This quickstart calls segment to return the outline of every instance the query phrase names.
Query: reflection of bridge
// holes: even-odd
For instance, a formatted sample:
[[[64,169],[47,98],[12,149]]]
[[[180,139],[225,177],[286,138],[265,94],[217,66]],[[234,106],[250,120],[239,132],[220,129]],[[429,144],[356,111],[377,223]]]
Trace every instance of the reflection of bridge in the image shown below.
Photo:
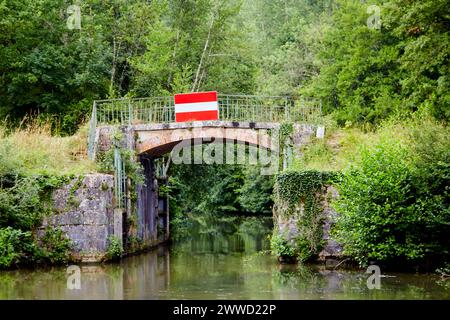
[[[314,131],[314,125],[319,123],[321,118],[321,104],[316,100],[303,98],[246,96],[240,95],[218,95],[219,121],[203,121],[175,123],[174,97],[164,97],[102,100],[94,102],[90,125],[88,155],[92,159],[113,149],[114,155],[115,182],[114,189],[116,211],[120,210],[125,217],[124,221],[133,220],[137,224],[132,228],[121,225],[119,217],[117,230],[129,230],[123,233],[134,232],[131,236],[140,239],[143,245],[153,245],[167,239],[169,235],[168,199],[158,191],[161,184],[167,183],[167,176],[158,176],[157,159],[171,151],[180,143],[199,144],[215,142],[224,142],[234,144],[260,147],[259,152],[263,149],[279,151],[273,144],[274,133],[286,123],[291,124],[287,135],[288,142],[283,142],[283,150],[279,150],[285,161],[289,153],[286,148],[302,144]],[[145,182],[131,189],[131,182],[127,175],[123,151],[125,149],[133,151],[144,168]],[[135,189],[137,198],[130,193]],[[131,217],[136,213],[138,217]]]

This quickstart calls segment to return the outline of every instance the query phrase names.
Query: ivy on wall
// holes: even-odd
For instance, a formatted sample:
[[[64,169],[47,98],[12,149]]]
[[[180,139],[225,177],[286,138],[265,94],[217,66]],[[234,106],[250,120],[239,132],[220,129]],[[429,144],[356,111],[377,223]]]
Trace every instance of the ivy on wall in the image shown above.
[[[287,171],[278,175],[276,179],[274,191],[275,196],[274,203],[274,214],[278,221],[282,220],[286,221],[292,219],[296,222],[296,226],[298,231],[295,235],[279,234],[274,235],[272,243],[272,251],[283,260],[292,260],[292,258],[302,261],[308,261],[317,255],[323,247],[323,243],[322,239],[323,235],[323,209],[322,205],[325,188],[326,185],[331,183],[338,175],[332,172],[324,172],[313,170],[307,171]],[[288,251],[285,247],[282,251],[278,250],[280,241],[284,243],[284,246],[291,246]]]

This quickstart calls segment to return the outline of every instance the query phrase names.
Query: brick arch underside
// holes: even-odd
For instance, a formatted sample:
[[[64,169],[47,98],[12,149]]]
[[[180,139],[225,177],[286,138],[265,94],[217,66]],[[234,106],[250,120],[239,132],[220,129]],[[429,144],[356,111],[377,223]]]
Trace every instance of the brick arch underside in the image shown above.
[[[226,143],[243,144],[272,150],[276,149],[269,135],[266,130],[241,129],[231,128],[210,128],[203,130],[187,129],[164,130],[141,132],[138,133],[138,139],[137,150],[139,154],[147,154],[154,158],[161,156],[170,152],[180,143],[184,146],[204,143],[218,142]]]

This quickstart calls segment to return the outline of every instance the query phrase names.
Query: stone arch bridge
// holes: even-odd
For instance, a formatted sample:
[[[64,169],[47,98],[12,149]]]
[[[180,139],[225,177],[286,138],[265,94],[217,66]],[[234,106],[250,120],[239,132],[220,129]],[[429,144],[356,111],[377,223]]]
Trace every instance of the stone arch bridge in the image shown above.
[[[130,99],[117,99],[94,101],[88,140],[88,155],[91,159],[98,160],[110,149],[114,154],[114,178],[103,177],[112,184],[108,198],[112,204],[103,206],[104,216],[101,235],[97,236],[98,242],[93,242],[89,235],[78,237],[78,231],[71,235],[72,226],[69,222],[67,229],[70,238],[76,238],[81,251],[91,250],[98,253],[85,255],[87,260],[97,260],[106,249],[108,237],[114,236],[125,242],[136,239],[139,244],[136,249],[141,249],[169,240],[169,212],[167,196],[159,192],[160,186],[167,183],[167,170],[171,157],[166,156],[180,145],[192,145],[220,143],[229,146],[239,145],[253,147],[258,150],[257,161],[265,151],[273,159],[284,159],[272,168],[272,174],[288,162],[290,153],[295,146],[300,146],[314,134],[321,120],[321,105],[317,100],[303,98],[295,99],[287,97],[268,97],[218,94],[219,121],[175,122],[174,105],[174,97],[161,97]],[[140,161],[144,170],[145,182],[134,186],[127,175],[123,150],[129,150],[136,155],[136,161]],[[283,125],[290,128],[281,141]],[[98,225],[94,222],[93,229],[98,230]]]

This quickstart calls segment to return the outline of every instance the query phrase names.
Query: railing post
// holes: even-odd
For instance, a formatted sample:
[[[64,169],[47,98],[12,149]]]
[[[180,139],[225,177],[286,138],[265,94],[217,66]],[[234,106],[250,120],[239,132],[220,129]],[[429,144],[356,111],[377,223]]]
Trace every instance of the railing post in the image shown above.
[[[322,116],[322,100],[320,97],[319,104],[319,114],[318,116],[320,124],[322,124],[323,117]]]
[[[128,111],[129,115],[128,120],[128,124],[130,127],[133,121],[133,109],[132,105],[131,100],[129,100],[128,107]]]
[[[117,208],[121,208],[121,199],[122,195],[121,188],[121,170],[122,168],[120,154],[119,149],[114,141],[114,186],[115,204]]]
[[[230,112],[229,108],[230,108],[229,100],[229,96],[227,94],[226,101],[226,114],[225,119],[222,120],[227,120],[227,121],[231,119],[229,119],[230,117]]]
[[[285,121],[288,122],[290,121],[290,111],[288,105],[288,97],[285,97],[284,101],[285,113]]]
[[[88,140],[88,158],[92,160],[94,159],[95,147],[96,125],[97,127],[97,105],[95,101],[94,100],[92,111],[90,122]]]
[[[127,181],[125,173],[125,163],[122,158],[120,151],[120,147],[117,141],[114,141],[114,186],[115,204],[116,208],[125,208],[126,206],[124,197],[124,193],[127,189]]]

